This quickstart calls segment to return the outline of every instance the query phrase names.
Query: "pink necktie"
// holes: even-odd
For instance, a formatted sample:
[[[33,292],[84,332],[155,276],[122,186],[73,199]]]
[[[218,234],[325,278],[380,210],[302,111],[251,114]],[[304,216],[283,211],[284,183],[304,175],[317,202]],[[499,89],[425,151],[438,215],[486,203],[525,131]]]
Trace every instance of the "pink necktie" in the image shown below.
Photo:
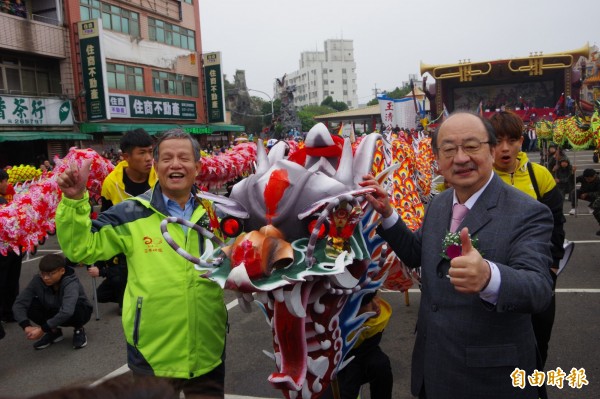
[[[466,215],[469,210],[466,206],[458,203],[453,206],[452,219],[451,223],[450,232],[456,232],[456,231]]]

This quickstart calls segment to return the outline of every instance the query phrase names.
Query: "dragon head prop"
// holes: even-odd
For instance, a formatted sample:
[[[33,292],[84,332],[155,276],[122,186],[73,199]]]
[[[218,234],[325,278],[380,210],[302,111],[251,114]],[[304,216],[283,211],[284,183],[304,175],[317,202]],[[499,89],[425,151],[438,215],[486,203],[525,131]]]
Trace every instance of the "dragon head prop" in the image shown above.
[[[375,233],[377,217],[363,197],[374,189],[359,186],[363,176],[371,172],[376,145],[381,136],[374,133],[363,139],[353,155],[351,143],[334,138],[322,123],[312,128],[306,138],[302,165],[285,158],[285,143],[281,142],[267,153],[260,142],[258,146],[256,172],[234,186],[229,199],[204,192],[199,195],[213,221],[219,212],[228,216],[211,224],[214,228],[210,230],[176,218],[165,218],[161,227],[166,240],[183,256],[195,263],[204,276],[237,293],[240,307],[248,312],[253,301],[263,309],[272,332],[274,352],[268,354],[277,368],[268,378],[274,387],[281,390],[287,398],[318,398],[339,370],[350,360],[344,359],[358,337],[364,323],[373,313],[358,314],[362,297],[380,287],[386,276],[385,255],[382,241]],[[197,259],[176,245],[167,233],[166,224],[173,222],[184,223],[211,239],[206,251]],[[245,231],[229,240],[225,237],[235,236],[242,221]],[[386,170],[377,177],[381,180],[390,172]]]

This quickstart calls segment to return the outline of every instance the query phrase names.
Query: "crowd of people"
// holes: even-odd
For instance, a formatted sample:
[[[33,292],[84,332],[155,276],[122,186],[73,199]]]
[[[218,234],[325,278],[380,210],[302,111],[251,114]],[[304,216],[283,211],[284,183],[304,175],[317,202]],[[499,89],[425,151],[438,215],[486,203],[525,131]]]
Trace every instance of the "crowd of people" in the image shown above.
[[[565,238],[563,204],[567,195],[570,201],[587,200],[600,224],[600,179],[594,169],[585,169],[576,181],[582,185],[575,190],[573,175],[576,171],[565,154],[553,146],[548,168],[530,161],[522,149],[525,129],[519,116],[509,111],[500,111],[489,120],[473,113],[457,112],[449,116],[432,135],[432,149],[448,188],[433,197],[427,208],[423,226],[413,233],[390,205],[388,192],[369,174],[358,184],[375,190],[364,197],[383,218],[377,232],[409,268],[421,268],[421,298],[412,362],[411,392],[420,398],[512,398],[517,394],[508,377],[516,367],[528,373],[545,368],[556,308],[554,291]],[[226,312],[220,285],[199,276],[183,257],[172,251],[154,251],[147,231],[157,231],[166,214],[197,224],[206,216],[205,205],[196,200],[195,178],[199,172],[201,148],[194,138],[178,128],[167,131],[155,141],[142,128],[123,134],[118,153],[104,153],[118,164],[104,181],[101,194],[102,213],[93,221],[86,186],[90,163],[70,167],[56,178],[63,195],[56,213],[57,238],[65,256],[52,254],[41,257],[38,273],[20,293],[19,280],[22,255],[11,253],[0,257],[0,310],[3,322],[17,322],[37,351],[63,339],[62,327],[73,327],[73,347],[78,350],[88,344],[84,326],[91,319],[92,307],[71,265],[87,265],[89,276],[106,278],[97,290],[98,301],[118,303],[126,340],[127,361],[135,382],[155,377],[169,390],[189,398],[224,398]],[[342,398],[355,398],[360,385],[371,382],[371,397],[391,398],[393,378],[389,359],[378,345],[391,314],[390,306],[377,296],[364,297],[360,312],[374,312],[352,352],[353,359],[338,376]],[[169,231],[175,241],[185,243],[185,250],[196,257],[203,252],[203,239],[196,230],[181,225]],[[450,232],[458,234],[461,253],[448,261],[440,257],[438,249]],[[545,388],[531,385],[518,391],[519,398],[546,398]],[[0,170],[0,203],[5,202],[7,173]]]
[[[0,4],[0,12],[24,18],[28,17],[27,16],[27,9],[24,0],[3,0]]]

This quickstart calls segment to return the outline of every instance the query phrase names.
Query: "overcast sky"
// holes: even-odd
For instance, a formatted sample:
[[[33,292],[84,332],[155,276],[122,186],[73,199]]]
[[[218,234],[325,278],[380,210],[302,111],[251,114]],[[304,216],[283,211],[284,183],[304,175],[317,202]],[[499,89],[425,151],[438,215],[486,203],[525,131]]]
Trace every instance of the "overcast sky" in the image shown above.
[[[429,64],[453,64],[462,59],[469,59],[473,62],[529,56],[532,51],[551,53],[578,49],[586,43],[600,45],[600,0],[506,0],[498,1],[476,0],[385,0],[198,0],[200,5],[202,52],[221,51],[223,71],[231,82],[236,69],[245,70],[248,88],[272,93],[274,79],[298,69],[300,53],[304,51],[324,51],[323,44],[326,39],[353,39],[357,76],[359,103],[365,103],[373,98],[373,88],[391,90],[408,80],[408,74],[419,74],[420,61]],[[265,98],[260,93],[250,94]]]

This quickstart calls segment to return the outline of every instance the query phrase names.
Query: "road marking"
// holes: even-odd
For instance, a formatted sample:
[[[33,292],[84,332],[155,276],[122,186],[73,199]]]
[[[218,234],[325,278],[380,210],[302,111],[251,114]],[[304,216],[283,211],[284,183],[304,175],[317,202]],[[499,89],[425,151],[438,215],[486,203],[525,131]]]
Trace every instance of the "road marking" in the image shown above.
[[[27,253],[26,258],[21,262],[24,263],[31,262],[37,260],[41,258],[43,256],[39,256],[34,258],[29,258],[29,253]],[[48,252],[56,254],[60,254],[63,252],[60,250],[46,250],[38,249],[37,252]]]

